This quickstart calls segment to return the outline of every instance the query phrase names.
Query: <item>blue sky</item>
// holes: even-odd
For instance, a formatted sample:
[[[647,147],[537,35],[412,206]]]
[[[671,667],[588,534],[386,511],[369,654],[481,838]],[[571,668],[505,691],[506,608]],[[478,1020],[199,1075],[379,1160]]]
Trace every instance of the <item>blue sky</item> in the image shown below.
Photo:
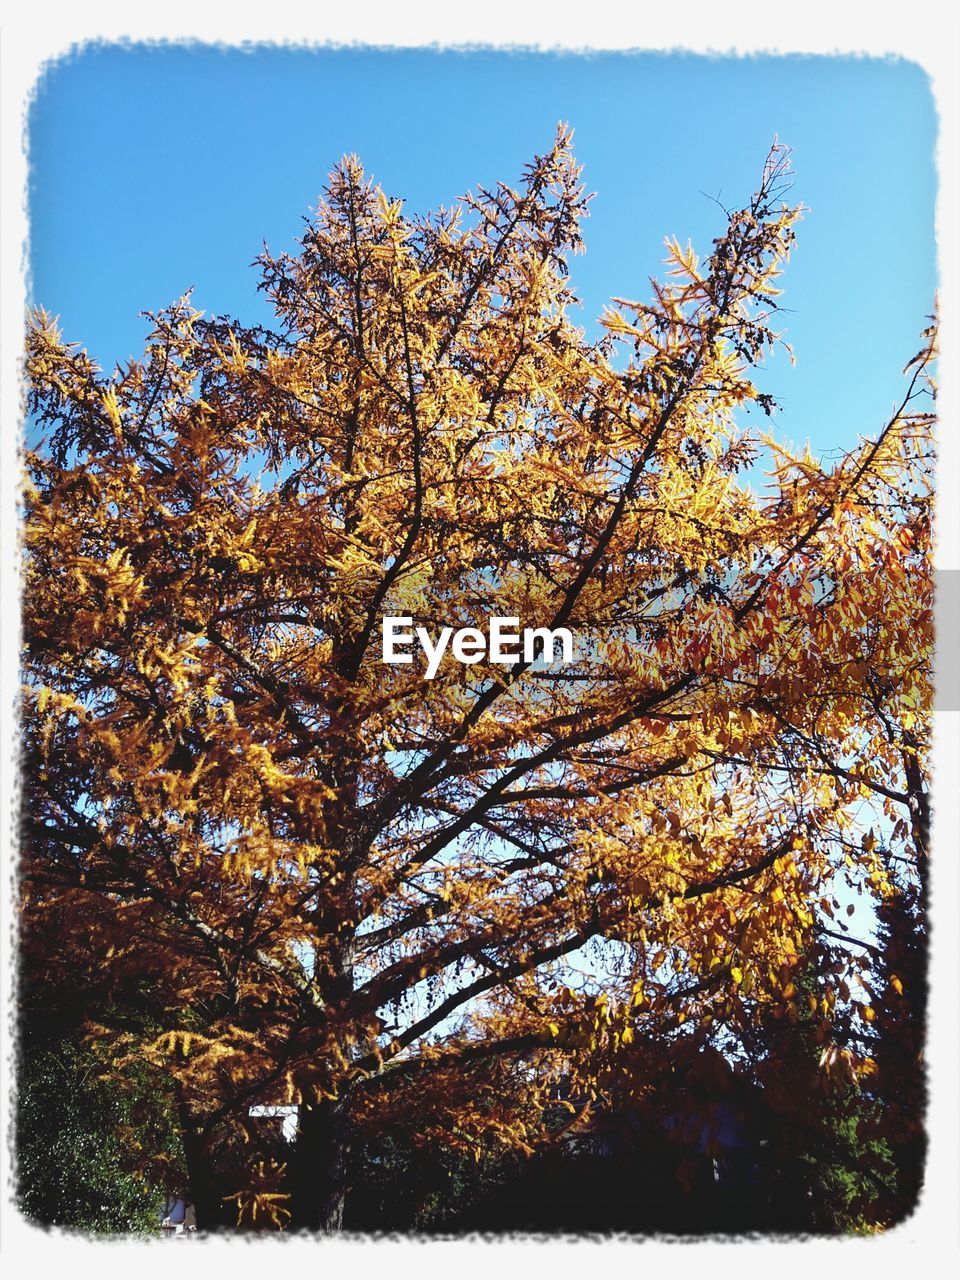
[[[691,239],[702,256],[723,224],[714,196],[731,206],[748,198],[774,134],[794,149],[794,198],[809,207],[786,277],[783,323],[798,358],[795,368],[781,354],[756,381],[783,401],[776,430],[794,443],[809,439],[817,451],[851,445],[881,425],[901,388],[900,369],[915,350],[935,293],[935,111],[924,72],[904,61],[822,57],[708,58],[694,55],[473,53],[261,48],[246,52],[182,45],[92,46],[47,68],[30,113],[31,300],[60,316],[66,338],[79,341],[105,367],[139,352],[148,327],[137,312],[161,308],[193,285],[195,306],[251,323],[270,319],[250,264],[265,239],[273,251],[291,248],[335,161],[354,151],[391,197],[402,196],[417,211],[450,202],[475,183],[514,182],[533,153],[548,148],[559,119],[571,123],[587,189],[597,192],[585,230],[587,253],[571,263],[588,329],[612,295],[645,298],[647,275],[659,272],[665,234]]]

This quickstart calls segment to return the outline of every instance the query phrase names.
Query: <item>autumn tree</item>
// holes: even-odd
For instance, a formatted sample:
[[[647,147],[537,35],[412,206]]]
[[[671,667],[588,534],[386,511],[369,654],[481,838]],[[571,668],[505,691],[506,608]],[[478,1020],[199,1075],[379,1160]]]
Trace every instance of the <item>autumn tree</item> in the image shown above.
[[[105,375],[41,313],[29,331],[29,401],[39,443],[26,454],[23,956],[37,973],[83,964],[92,977],[88,1029],[121,1063],[144,1058],[166,1069],[176,1090],[201,1221],[218,1222],[227,1207],[316,1230],[341,1224],[350,1136],[414,1097],[465,1150],[524,1144],[559,1071],[589,1092],[631,1040],[733,1025],[746,1001],[790,1004],[794,969],[841,866],[861,885],[884,874],[876,849],[849,838],[863,781],[907,790],[909,755],[876,752],[875,702],[917,681],[917,633],[903,649],[904,513],[925,483],[931,411],[922,401],[933,336],[911,368],[904,400],[880,431],[829,468],[754,437],[736,415],[774,403],[751,379],[776,342],[777,279],[801,211],[787,204],[788,155],[775,146],[752,199],[729,212],[706,260],[669,239],[668,273],[647,302],[615,300],[596,339],[575,325],[568,267],[588,204],[565,129],[516,187],[479,188],[448,209],[415,218],[373,185],[353,157],[338,165],[294,255],[261,256],[262,285],[277,315],[272,330],[199,315],[185,298],[157,316],[143,356]],[[435,640],[440,627],[484,629],[490,616],[573,635],[573,661],[522,653],[497,663],[477,643],[445,654],[429,680],[425,661],[383,662],[383,618],[405,618]],[[257,1175],[251,1103],[299,1106],[298,1140],[280,1183]],[[227,1186],[210,1172],[217,1142],[249,1142],[249,1175]],[[757,493],[741,472],[767,449],[773,487]],[[496,1061],[510,1062],[515,1108],[498,1100]]]

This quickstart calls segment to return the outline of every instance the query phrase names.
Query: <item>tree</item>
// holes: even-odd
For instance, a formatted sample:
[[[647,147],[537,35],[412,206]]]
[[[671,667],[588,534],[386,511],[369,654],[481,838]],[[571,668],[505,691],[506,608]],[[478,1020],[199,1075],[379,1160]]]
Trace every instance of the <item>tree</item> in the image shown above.
[[[90,1005],[90,1033],[164,1067],[176,1084],[200,1222],[218,1222],[225,1198],[298,1227],[336,1229],[342,1221],[350,1138],[426,1081],[464,1146],[523,1144],[557,1073],[574,1070],[586,1090],[634,1035],[671,1036],[686,1024],[713,1031],[734,1019],[744,1000],[790,1001],[791,975],[839,859],[867,878],[877,858],[836,841],[855,810],[849,788],[869,766],[868,700],[879,688],[853,649],[882,610],[882,689],[900,681],[898,591],[903,513],[925,482],[929,411],[919,407],[933,338],[912,367],[905,399],[881,431],[830,467],[776,450],[770,496],[737,479],[761,446],[735,415],[774,404],[750,376],[775,343],[776,280],[795,237],[785,149],[774,146],[752,200],[730,212],[707,260],[668,240],[669,275],[649,304],[617,300],[597,341],[572,324],[568,267],[587,202],[565,128],[516,189],[500,184],[426,217],[411,217],[370,182],[353,157],[338,165],[295,255],[261,255],[262,285],[276,310],[276,331],[199,315],[186,298],[156,316],[144,356],[105,376],[40,313],[29,335],[30,405],[42,442],[27,454],[24,888],[27,947],[41,969],[58,952],[85,959],[125,1021]],[[217,1183],[209,1156],[218,1142],[252,1139],[250,1103],[296,1103],[300,1126],[284,1192]],[[503,662],[469,632],[438,661],[383,662],[383,619],[409,619],[432,645],[443,626],[484,630],[489,618],[573,636],[572,662],[514,648]],[[523,1108],[504,1108],[469,1066],[504,1055],[523,1065]],[[883,543],[883,573],[850,572]],[[813,737],[804,718],[822,691]],[[823,769],[826,748],[846,773]]]
[[[892,1165],[889,1150],[882,1142],[864,1140],[857,1127],[874,1119],[877,1103],[864,1083],[866,1061],[839,1041],[848,1018],[825,1018],[834,997],[838,974],[847,974],[846,965],[837,966],[837,950],[822,936],[814,938],[795,975],[796,997],[791,1007],[761,1008],[749,1037],[748,1076],[758,1084],[763,1108],[764,1144],[759,1152],[765,1201],[760,1210],[760,1224],[768,1230],[822,1234],[861,1232],[884,1225],[877,1197],[888,1197]]]
[[[16,1099],[17,1201],[25,1215],[38,1224],[100,1234],[155,1234],[160,1223],[167,1188],[183,1180],[178,1130],[171,1099],[165,1096],[163,1079],[142,1063],[121,1073],[109,1060],[102,1060],[81,1042],[62,991],[40,1003],[22,991]]]
[[[740,1004],[736,1029],[777,1116],[776,1134],[768,1146],[778,1172],[768,1179],[787,1188],[782,1203],[797,1229],[866,1230],[895,1226],[916,1208],[923,1179],[926,1142],[923,1123],[926,1100],[924,1061],[927,994],[926,908],[929,894],[930,828],[927,755],[930,743],[933,641],[932,496],[924,478],[903,473],[892,490],[883,481],[860,495],[856,517],[859,536],[841,560],[845,579],[832,588],[835,602],[844,596],[854,608],[880,583],[882,606],[844,635],[842,648],[809,697],[778,714],[784,773],[813,769],[831,780],[849,807],[840,810],[832,839],[840,856],[838,873],[818,903],[816,932],[794,973],[793,997],[785,1007]],[[852,742],[832,733],[833,715],[853,699],[859,707],[857,732]],[[936,392],[928,365],[936,335],[934,324],[906,372],[921,368],[927,394]],[[921,450],[931,449],[925,421],[916,423]],[[807,1204],[799,1205],[795,1192],[806,1184]],[[861,894],[860,912],[850,897]]]

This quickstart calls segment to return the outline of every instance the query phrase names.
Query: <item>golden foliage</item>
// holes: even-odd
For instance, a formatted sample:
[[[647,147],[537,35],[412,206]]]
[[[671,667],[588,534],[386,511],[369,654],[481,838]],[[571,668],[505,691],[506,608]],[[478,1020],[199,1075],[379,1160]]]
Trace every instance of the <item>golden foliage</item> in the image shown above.
[[[533,1108],[560,1060],[590,1087],[633,1039],[739,1023],[760,1006],[795,1009],[793,975],[815,923],[836,913],[838,875],[885,894],[891,847],[922,861],[917,803],[926,739],[931,632],[928,497],[930,411],[918,407],[933,356],[933,331],[910,369],[903,405],[880,432],[832,466],[747,436],[734,417],[744,405],[772,406],[754,384],[755,366],[778,340],[771,322],[799,211],[786,205],[787,154],[773,151],[757,194],[730,218],[706,261],[668,240],[668,273],[647,304],[616,299],[595,342],[574,324],[567,266],[587,203],[564,129],[515,190],[502,185],[418,220],[372,185],[354,159],[337,167],[296,255],[260,258],[277,332],[202,317],[185,298],[157,316],[144,356],[106,378],[39,313],[28,341],[31,408],[45,441],[28,453],[25,498],[27,816],[23,868],[28,947],[41,965],[87,965],[107,1004],[150,1010],[139,1052],[166,1067],[207,1125],[257,1101],[353,1099],[362,1115],[410,1091],[418,1063],[435,1066],[431,1107],[454,1114],[462,1142],[528,1140],[488,1084],[471,1095],[469,1063],[512,1052],[545,1070],[528,1084]],[[491,614],[574,631],[579,651],[572,667],[443,663],[428,685],[419,666],[381,663],[378,632],[384,615],[410,615],[427,627],[479,625]],[[897,824],[883,846],[859,836],[867,798]],[[765,446],[773,487],[761,496],[740,475]],[[284,1216],[269,1195],[250,1192],[239,1212]]]

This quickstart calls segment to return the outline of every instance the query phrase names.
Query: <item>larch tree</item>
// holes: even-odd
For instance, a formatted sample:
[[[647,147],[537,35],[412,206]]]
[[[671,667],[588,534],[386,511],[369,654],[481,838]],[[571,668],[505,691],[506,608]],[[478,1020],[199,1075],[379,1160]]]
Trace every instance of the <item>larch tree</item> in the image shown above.
[[[883,707],[911,685],[914,742],[922,732],[923,646],[909,584],[908,525],[928,472],[930,333],[890,422],[833,466],[773,448],[771,489],[758,494],[742,474],[763,446],[736,421],[741,408],[774,406],[750,378],[776,342],[777,278],[795,237],[785,150],[773,148],[755,196],[726,218],[706,260],[668,240],[668,274],[647,303],[615,300],[596,340],[575,325],[569,272],[587,202],[565,128],[518,185],[481,189],[426,217],[411,217],[346,158],[336,169],[294,255],[261,256],[262,285],[277,314],[273,330],[200,315],[185,298],[156,317],[143,357],[105,375],[40,312],[29,330],[28,383],[37,443],[25,458],[23,965],[53,981],[63,965],[87,974],[90,1028],[121,1062],[146,1057],[173,1080],[200,1224],[223,1223],[226,1206],[303,1229],[341,1226],[351,1132],[406,1101],[468,1150],[526,1144],[559,1072],[589,1094],[635,1038],[719,1033],[758,1006],[791,1006],[792,975],[841,870],[882,897],[889,878],[875,841],[854,839],[863,788],[909,791],[910,754],[878,748]],[[251,1104],[296,1104],[299,1130],[280,1191],[256,1167]],[[483,643],[489,618],[572,636],[571,655],[504,643],[498,655]],[[434,644],[442,627],[470,628],[433,663],[411,642],[399,662],[384,661],[386,619]],[[251,1140],[248,1177],[228,1187],[211,1173],[223,1134]],[[497,1063],[525,1094],[522,1108],[504,1104]]]

